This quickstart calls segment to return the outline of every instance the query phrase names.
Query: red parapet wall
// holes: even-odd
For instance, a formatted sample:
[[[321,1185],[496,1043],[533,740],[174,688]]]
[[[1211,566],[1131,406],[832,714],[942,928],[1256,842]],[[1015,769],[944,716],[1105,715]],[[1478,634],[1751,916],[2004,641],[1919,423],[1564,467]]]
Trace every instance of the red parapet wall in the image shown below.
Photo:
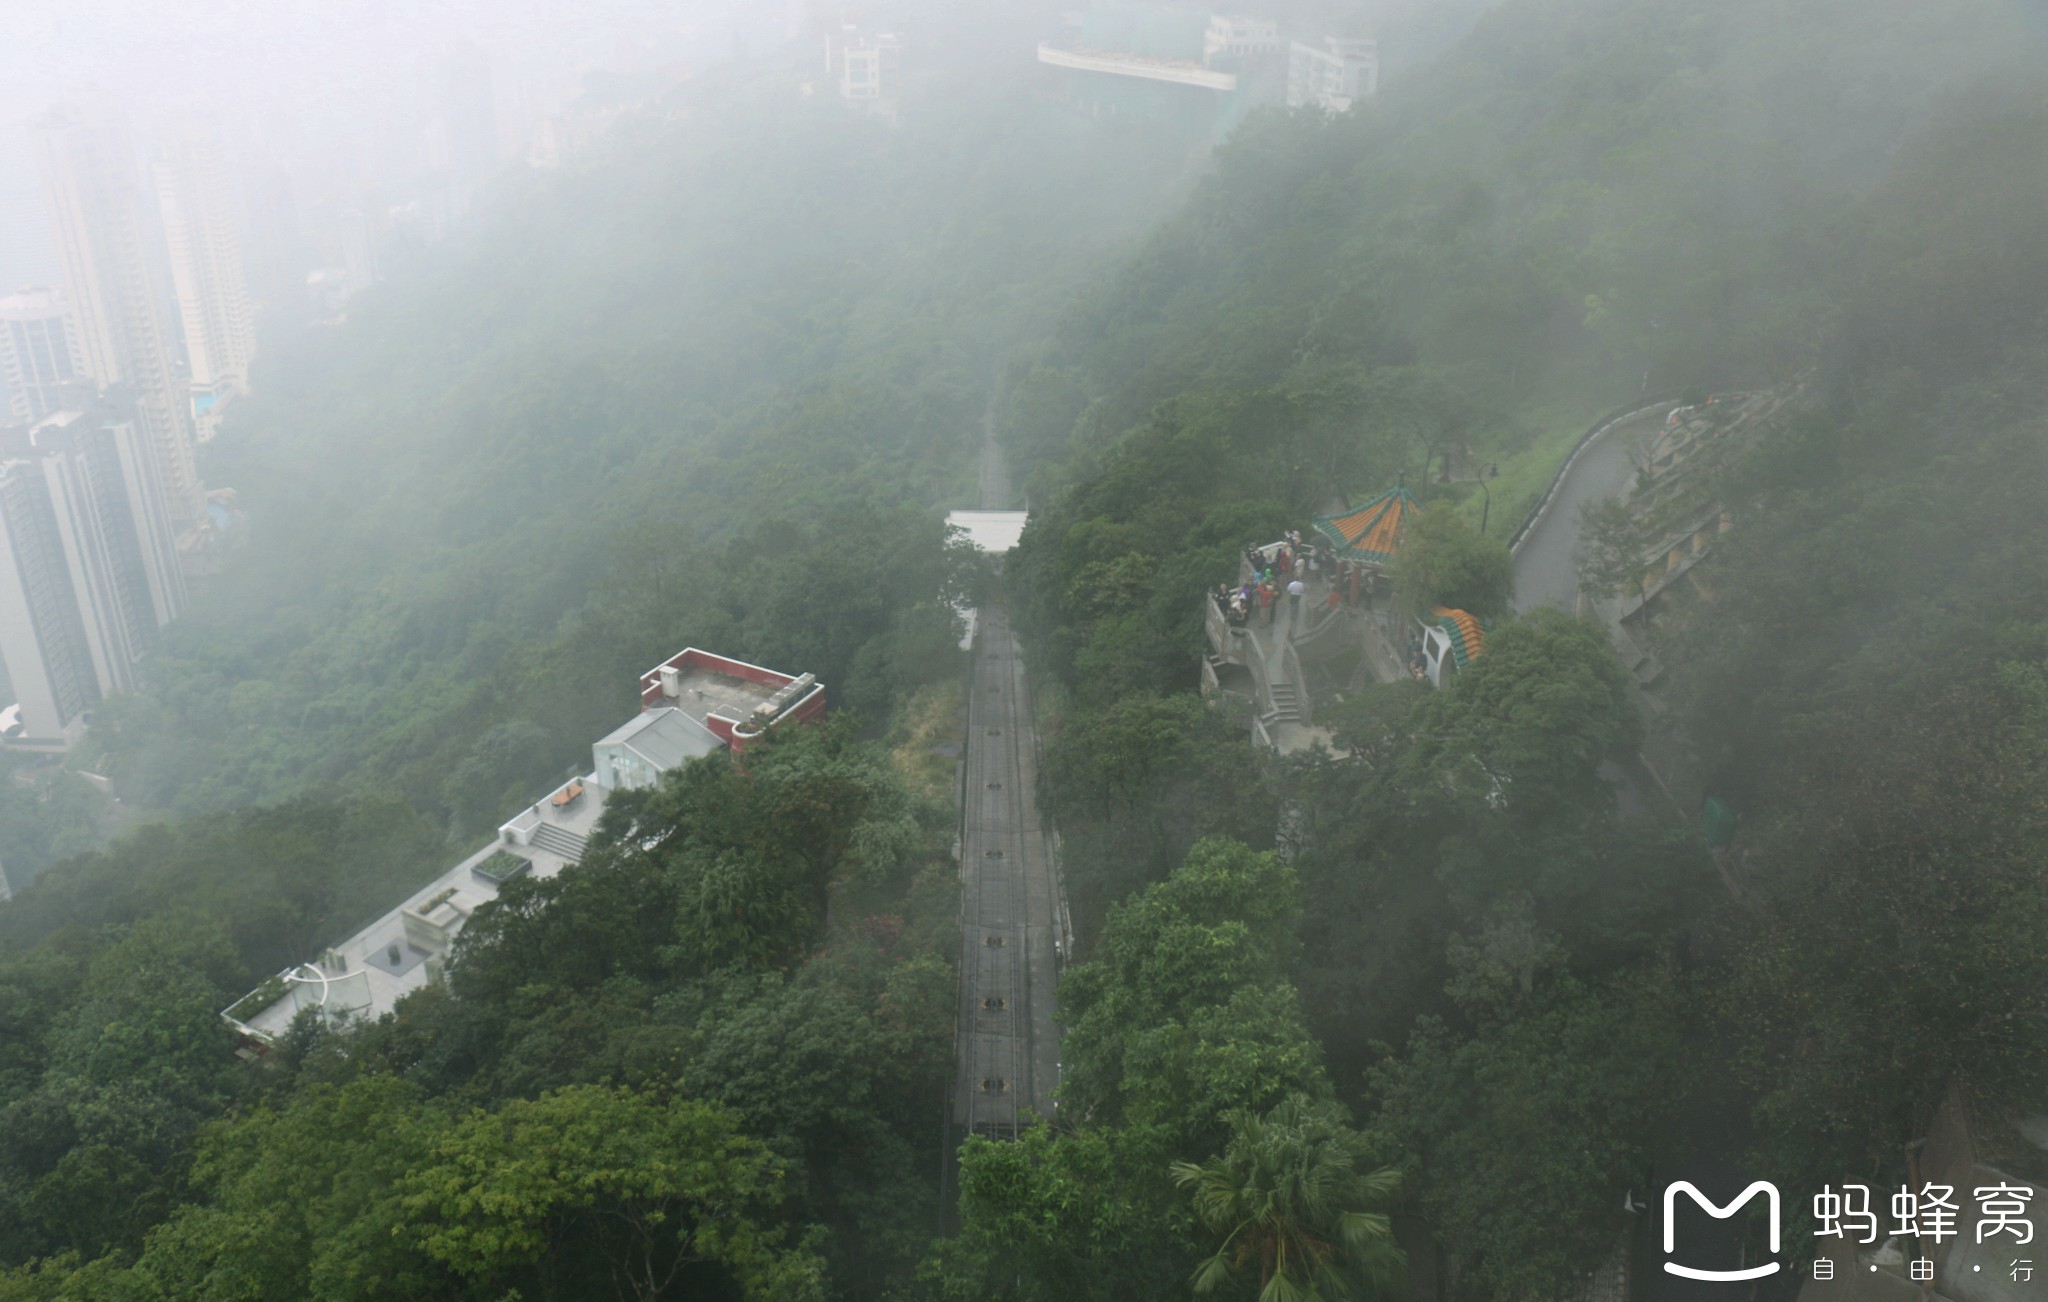
[[[781,719],[777,721],[778,726],[784,722],[810,722],[823,717],[826,711],[826,694],[822,685],[807,696]]]
[[[786,724],[804,724],[822,719],[826,712],[826,696],[824,685],[816,686],[795,705],[786,710],[769,725],[770,729],[778,728]],[[749,745],[760,739],[761,734],[740,735],[733,725],[713,716],[706,719],[706,726],[725,739],[729,748],[736,755],[745,751]]]

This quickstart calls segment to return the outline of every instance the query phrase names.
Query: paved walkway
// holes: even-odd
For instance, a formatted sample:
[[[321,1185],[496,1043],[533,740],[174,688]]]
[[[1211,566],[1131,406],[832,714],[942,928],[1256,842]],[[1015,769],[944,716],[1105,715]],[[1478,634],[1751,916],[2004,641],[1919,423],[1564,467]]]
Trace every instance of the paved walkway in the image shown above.
[[[953,1129],[1002,1138],[1013,1137],[1032,1115],[1053,1119],[1052,1093],[1057,1083],[1059,1028],[1053,1020],[1054,991],[1067,938],[1055,862],[1035,801],[1037,739],[1025,669],[1000,598],[983,609],[973,674],[961,847],[962,903],[961,1003],[956,1044],[958,1073],[951,1111]]]
[[[1580,551],[1581,515],[1586,507],[1632,491],[1636,478],[1637,445],[1662,427],[1671,404],[1662,404],[1631,420],[1618,422],[1585,448],[1567,470],[1547,511],[1514,552],[1516,611],[1526,612],[1547,603],[1575,613],[1579,607],[1578,556]],[[1599,773],[1615,787],[1618,808],[1625,818],[1643,818],[1660,805],[1653,779],[1638,756],[1625,765],[1603,761]]]

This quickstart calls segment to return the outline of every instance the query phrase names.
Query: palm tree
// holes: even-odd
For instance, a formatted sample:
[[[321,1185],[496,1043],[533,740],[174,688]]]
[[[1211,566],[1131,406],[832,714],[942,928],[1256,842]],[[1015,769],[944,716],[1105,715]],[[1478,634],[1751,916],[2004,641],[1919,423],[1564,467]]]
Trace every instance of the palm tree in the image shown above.
[[[1196,1271],[1192,1283],[1197,1294],[1209,1294],[1253,1261],[1260,1271],[1259,1302],[1344,1302],[1393,1291],[1401,1278],[1402,1254],[1394,1243],[1387,1211],[1399,1186],[1400,1172],[1389,1167],[1370,1169],[1369,1145],[1337,1102],[1314,1102],[1297,1093],[1261,1117],[1246,1110],[1229,1116],[1232,1133],[1223,1153],[1199,1165],[1180,1161],[1171,1168],[1176,1185],[1192,1191],[1196,1215],[1211,1232],[1224,1235],[1220,1247]]]

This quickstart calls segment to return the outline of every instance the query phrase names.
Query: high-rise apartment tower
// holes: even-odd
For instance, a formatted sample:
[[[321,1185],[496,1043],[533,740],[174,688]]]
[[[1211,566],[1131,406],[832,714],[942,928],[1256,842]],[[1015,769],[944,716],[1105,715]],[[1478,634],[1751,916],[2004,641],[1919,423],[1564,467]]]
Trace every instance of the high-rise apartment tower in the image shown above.
[[[86,714],[105,694],[134,688],[136,667],[184,603],[183,579],[152,449],[135,421],[108,407],[88,412],[62,411],[11,437],[0,462],[0,655],[18,700],[21,730],[9,743],[61,750],[82,736]]]
[[[240,241],[234,192],[225,175],[218,147],[210,140],[190,130],[168,134],[161,143],[155,170],[158,197],[189,367],[191,411],[199,441],[211,438],[224,404],[246,390],[248,367],[254,351],[254,320]]]
[[[116,123],[75,110],[57,110],[36,123],[42,177],[76,329],[80,372],[103,389],[123,388],[154,460],[174,526],[182,530],[198,522],[206,505],[194,458],[194,434],[185,377],[176,363],[176,324],[161,288],[159,248],[126,134]]]

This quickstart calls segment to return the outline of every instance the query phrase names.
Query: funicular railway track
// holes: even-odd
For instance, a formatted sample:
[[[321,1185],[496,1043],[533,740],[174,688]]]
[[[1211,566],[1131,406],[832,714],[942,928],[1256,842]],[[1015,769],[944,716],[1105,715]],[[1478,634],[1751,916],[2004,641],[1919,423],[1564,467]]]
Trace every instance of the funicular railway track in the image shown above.
[[[957,1043],[958,1075],[951,1108],[951,1130],[1002,1139],[1014,1138],[1033,1116],[1052,1119],[1057,1070],[1057,1028],[1051,1019],[1064,927],[1053,858],[1035,804],[1036,733],[1024,668],[1000,598],[982,610],[972,679],[961,840],[962,920],[961,998]]]

